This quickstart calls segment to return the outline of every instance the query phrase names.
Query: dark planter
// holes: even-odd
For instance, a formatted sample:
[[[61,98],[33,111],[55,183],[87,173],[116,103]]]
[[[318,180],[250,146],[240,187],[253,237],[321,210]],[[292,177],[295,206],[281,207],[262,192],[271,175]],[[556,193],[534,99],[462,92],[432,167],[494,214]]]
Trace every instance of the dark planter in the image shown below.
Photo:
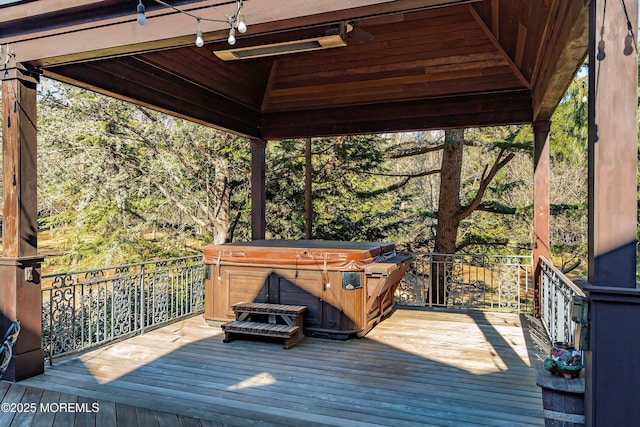
[[[536,373],[537,385],[542,388],[542,393],[545,422],[545,427],[581,427],[585,425],[584,397],[585,383],[583,374],[576,378],[567,379],[561,376],[555,375],[545,369],[541,364],[536,367]]]

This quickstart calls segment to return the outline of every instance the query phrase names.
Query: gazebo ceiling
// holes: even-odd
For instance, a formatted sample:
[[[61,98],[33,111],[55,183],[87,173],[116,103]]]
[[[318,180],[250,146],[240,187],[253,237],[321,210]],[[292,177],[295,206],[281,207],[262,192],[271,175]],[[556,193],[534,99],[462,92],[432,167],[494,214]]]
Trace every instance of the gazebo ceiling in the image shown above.
[[[195,47],[195,21],[147,1],[148,23],[144,28],[135,24],[135,2],[110,1],[96,2],[76,0],[67,11],[51,10],[5,22],[0,16],[0,39],[13,45],[19,62],[21,42],[29,63],[43,70],[44,75],[247,136],[265,139],[521,123],[548,119],[587,51],[587,6],[584,1],[549,0],[417,1],[374,1],[308,0],[294,4],[281,0],[245,1],[244,12],[250,31],[238,36],[236,47],[254,46],[338,33],[348,22],[356,29],[346,34],[346,46],[322,50],[231,61],[220,60],[212,51],[227,49],[228,26],[204,27],[205,47]],[[202,9],[199,2],[173,2],[207,17],[234,7],[228,2],[205,2],[210,9]],[[7,8],[34,8],[36,2]],[[92,39],[86,37],[110,37],[114,42]]]

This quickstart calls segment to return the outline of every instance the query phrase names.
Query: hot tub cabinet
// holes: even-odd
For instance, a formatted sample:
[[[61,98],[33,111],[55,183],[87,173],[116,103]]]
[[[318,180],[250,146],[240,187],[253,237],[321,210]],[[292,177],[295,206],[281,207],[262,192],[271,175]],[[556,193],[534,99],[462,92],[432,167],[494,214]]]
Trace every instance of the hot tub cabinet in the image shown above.
[[[204,318],[208,321],[228,321],[236,319],[232,305],[242,302],[300,305],[307,307],[304,317],[304,333],[308,336],[321,336],[338,339],[354,336],[362,337],[378,322],[392,310],[395,291],[409,264],[411,257],[395,255],[394,244],[365,242],[259,240],[250,242],[208,246],[204,248],[204,261],[207,267],[205,286],[205,307]]]

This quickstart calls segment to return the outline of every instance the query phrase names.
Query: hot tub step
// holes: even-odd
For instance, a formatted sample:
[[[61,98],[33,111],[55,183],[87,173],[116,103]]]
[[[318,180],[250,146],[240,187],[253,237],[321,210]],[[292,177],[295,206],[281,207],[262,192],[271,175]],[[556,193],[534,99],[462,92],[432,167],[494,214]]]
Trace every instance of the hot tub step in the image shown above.
[[[233,305],[233,310],[236,312],[246,312],[268,314],[275,314],[298,315],[302,314],[306,310],[307,306],[295,305],[290,305],[267,303],[249,303],[241,302]]]
[[[283,347],[287,349],[292,347],[304,338],[300,326],[295,326],[279,324],[264,323],[245,321],[233,321],[222,324],[221,327],[225,333],[224,343],[229,342],[239,335],[247,335],[260,336],[285,339]]]

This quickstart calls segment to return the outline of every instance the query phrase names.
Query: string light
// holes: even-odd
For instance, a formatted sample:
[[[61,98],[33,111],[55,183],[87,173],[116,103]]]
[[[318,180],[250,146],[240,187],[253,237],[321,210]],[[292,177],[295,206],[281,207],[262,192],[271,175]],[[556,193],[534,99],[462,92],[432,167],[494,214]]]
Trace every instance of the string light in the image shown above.
[[[137,7],[137,20],[138,24],[142,26],[146,25],[147,21],[147,20],[144,13],[145,13],[145,8],[142,2],[142,0],[139,0],[139,3]]]
[[[235,34],[235,29],[232,27],[230,30],[229,36],[227,41],[229,45],[235,45],[236,41]]]
[[[198,28],[197,28],[195,44],[198,47],[202,47],[204,46],[204,42],[200,25],[200,18],[197,19],[198,23]]]
[[[236,4],[237,6],[235,14],[227,16],[225,20],[204,18],[179,9],[170,4],[160,0],[152,0],[157,3],[170,8],[178,12],[196,19],[197,25],[195,44],[198,48],[204,46],[204,40],[202,36],[202,31],[200,25],[201,21],[216,22],[224,22],[229,24],[230,28],[228,40],[227,40],[230,45],[234,45],[236,42],[236,30],[242,34],[247,31],[247,27],[244,16],[241,12],[243,5],[243,0],[236,0]],[[137,7],[137,23],[142,26],[146,25],[147,20],[144,14],[145,12],[145,8],[141,0],[139,0],[139,3]]]

